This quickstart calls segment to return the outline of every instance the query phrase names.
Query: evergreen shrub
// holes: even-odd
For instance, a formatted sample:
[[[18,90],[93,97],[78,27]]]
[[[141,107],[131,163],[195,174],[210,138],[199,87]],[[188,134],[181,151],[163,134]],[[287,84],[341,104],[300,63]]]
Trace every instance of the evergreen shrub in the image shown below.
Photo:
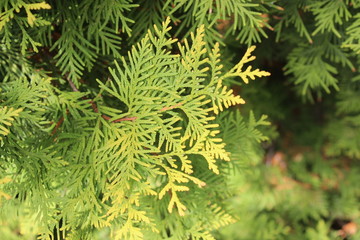
[[[76,240],[97,239],[176,239],[180,240],[221,239],[238,240],[293,239],[360,239],[360,73],[360,0],[55,0],[0,0],[0,239],[72,239]]]

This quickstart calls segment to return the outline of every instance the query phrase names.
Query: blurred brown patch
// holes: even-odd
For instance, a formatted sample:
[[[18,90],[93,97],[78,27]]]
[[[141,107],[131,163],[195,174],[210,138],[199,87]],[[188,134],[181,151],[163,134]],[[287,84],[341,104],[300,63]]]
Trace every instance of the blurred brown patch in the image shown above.
[[[354,222],[350,222],[346,224],[341,227],[343,228],[338,231],[339,236],[343,237],[341,238],[346,238],[346,237],[354,235],[358,231],[357,224]]]

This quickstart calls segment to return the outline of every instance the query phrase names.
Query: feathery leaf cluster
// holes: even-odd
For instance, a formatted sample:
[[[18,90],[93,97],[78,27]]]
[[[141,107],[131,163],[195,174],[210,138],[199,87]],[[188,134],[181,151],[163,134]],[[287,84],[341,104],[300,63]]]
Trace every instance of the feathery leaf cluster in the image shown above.
[[[345,229],[346,223],[357,224],[360,192],[354,186],[358,179],[360,152],[360,80],[360,2],[356,0],[154,0],[0,0],[0,235],[7,239],[26,239],[36,237],[40,239],[259,239],[355,239],[360,235]],[[264,81],[249,81],[265,76]],[[224,231],[224,226],[235,223]]]
[[[29,206],[30,215],[36,216],[40,239],[49,239],[62,236],[68,239],[92,239],[92,229],[109,228],[114,239],[141,239],[145,232],[154,239],[162,238],[169,234],[180,240],[188,236],[212,239],[210,232],[234,221],[232,217],[222,209],[219,200],[209,200],[207,196],[218,194],[219,188],[207,189],[207,180],[220,173],[220,160],[230,161],[229,155],[219,135],[219,125],[213,121],[218,113],[231,106],[244,103],[243,99],[221,83],[226,79],[239,76],[246,82],[250,79],[270,75],[266,72],[248,67],[242,71],[243,65],[255,59],[250,55],[254,48],[250,48],[241,61],[228,72],[222,73],[219,43],[208,54],[204,38],[205,26],[200,26],[195,34],[190,33],[190,40],[177,44],[178,54],[171,53],[175,39],[168,38],[170,17],[160,27],[154,26],[128,53],[126,57],[121,57],[114,46],[106,40],[98,46],[94,45],[84,37],[83,32],[78,30],[72,21],[65,21],[62,27],[66,30],[50,49],[61,48],[53,58],[71,88],[70,92],[57,87],[61,80],[49,77],[44,69],[30,74],[19,73],[15,80],[11,75],[1,85],[1,135],[1,156],[4,168],[9,170],[1,174],[13,178],[5,189]],[[99,47],[117,59],[108,79],[98,79],[98,90],[80,91],[78,87],[83,66],[92,67]],[[99,38],[107,39],[108,28],[102,28]],[[189,198],[183,193],[191,191],[197,198]],[[216,180],[225,185],[224,176]],[[162,216],[167,216],[167,224],[162,223]]]

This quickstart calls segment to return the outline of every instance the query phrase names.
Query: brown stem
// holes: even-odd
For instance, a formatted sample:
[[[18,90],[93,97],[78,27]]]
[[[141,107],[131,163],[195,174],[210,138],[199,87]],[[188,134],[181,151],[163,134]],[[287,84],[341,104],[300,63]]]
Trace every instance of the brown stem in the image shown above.
[[[184,103],[179,103],[177,104],[169,107],[165,107],[159,110],[161,112],[173,109],[178,107],[182,105]]]
[[[75,85],[67,75],[66,78],[68,81],[71,87],[74,92],[79,92],[79,91]]]
[[[113,120],[115,121],[111,121],[115,123],[116,122],[129,121],[133,121],[137,119],[137,117],[124,117],[124,118]]]
[[[57,130],[63,122],[64,121],[64,117],[62,116],[57,123],[51,134],[52,135],[54,135],[55,134]]]

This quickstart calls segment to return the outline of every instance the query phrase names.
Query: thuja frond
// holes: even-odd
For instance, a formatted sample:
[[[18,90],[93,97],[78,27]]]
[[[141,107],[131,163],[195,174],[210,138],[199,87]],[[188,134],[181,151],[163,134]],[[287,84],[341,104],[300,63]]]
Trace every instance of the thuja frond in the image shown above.
[[[218,229],[220,228],[228,225],[235,222],[236,220],[221,207],[216,204],[211,204],[213,205],[209,206],[211,212],[212,211],[216,217],[211,220],[213,221],[209,222],[209,228],[211,225],[211,228]]]
[[[82,73],[86,66],[89,70],[92,67],[96,57],[95,53],[96,49],[94,45],[85,38],[82,34],[80,29],[72,23],[70,21],[68,24],[64,24],[65,31],[52,47],[52,50],[59,48],[59,50],[55,58],[57,61],[56,65],[59,67],[63,74],[68,74],[70,79],[75,82],[76,85],[79,85],[78,80],[82,74]]]
[[[342,25],[346,21],[348,21],[351,16],[351,14],[346,5],[345,1],[340,1],[324,0],[326,1],[316,2],[309,6],[315,16],[316,24],[316,28],[311,35],[315,35],[319,33],[324,33],[327,31],[334,33],[338,38],[342,37],[336,25]]]
[[[252,70],[252,67],[250,66],[247,67],[246,70],[243,70],[244,64],[254,60],[256,56],[251,56],[251,53],[255,50],[255,46],[251,46],[253,47],[248,48],[246,52],[243,57],[238,64],[233,67],[229,72],[224,75],[224,78],[239,77],[247,84],[249,81],[249,79],[253,80],[257,77],[269,76],[270,74],[271,73],[265,71],[261,71],[258,69]]]
[[[285,73],[294,75],[296,84],[301,84],[302,88],[302,94],[306,94],[309,89],[323,89],[327,92],[331,92],[329,87],[332,87],[338,90],[338,79],[334,77],[338,72],[335,66],[329,61],[325,59],[323,55],[319,54],[320,51],[323,54],[325,50],[329,57],[334,57],[334,53],[331,48],[327,48],[327,44],[314,44],[311,48],[305,47],[305,44],[300,44],[300,46],[296,48],[295,47],[288,57],[288,62],[285,67],[286,71]],[[345,55],[341,54],[339,56],[345,56],[341,59],[336,56],[336,60],[339,60],[346,64],[348,63],[352,66],[351,62],[347,59]]]
[[[24,55],[27,49],[30,47],[32,48],[34,52],[38,52],[38,47],[42,45],[38,40],[39,36],[31,33],[30,28],[35,27],[41,27],[45,26],[50,25],[50,22],[44,19],[37,14],[33,14],[32,10],[44,10],[49,9],[52,7],[45,2],[37,3],[28,3],[22,0],[12,1],[6,0],[0,3],[0,36],[2,41],[8,49],[10,49],[10,45],[16,43],[20,45],[21,49],[21,53]],[[23,8],[27,16],[28,17],[22,17],[21,12]],[[17,40],[22,39],[19,41]]]
[[[219,173],[217,163],[219,159],[230,160],[221,139],[216,136],[218,132],[218,124],[212,124],[214,117],[210,112],[218,112],[231,105],[245,103],[239,96],[234,96],[231,91],[222,86],[222,79],[229,76],[220,72],[221,67],[218,63],[219,48],[217,44],[208,59],[204,39],[204,28],[200,27],[195,34],[191,34],[191,45],[186,39],[183,44],[179,44],[180,55],[172,54],[166,49],[177,40],[166,38],[169,29],[169,17],[160,30],[154,25],[154,33],[150,32],[128,53],[127,61],[123,57],[121,63],[116,63],[116,69],[110,69],[113,80],[106,83],[99,82],[104,95],[112,96],[125,106],[122,111],[117,113],[109,107],[106,112],[113,123],[104,127],[113,129],[106,136],[106,141],[98,151],[96,162],[99,168],[107,168],[108,163],[113,167],[108,170],[110,177],[105,189],[104,197],[112,202],[107,214],[110,221],[121,216],[127,223],[123,225],[116,231],[124,237],[128,235],[137,217],[131,213],[134,203],[141,200],[141,195],[137,195],[136,200],[133,204],[130,200],[141,189],[146,195],[153,194],[157,191],[159,199],[163,199],[165,195],[170,195],[167,209],[170,213],[175,208],[180,215],[186,215],[188,211],[179,192],[191,191],[189,182],[202,187],[206,184],[196,177],[192,176],[194,172],[189,156],[197,156],[208,164],[208,168],[215,173]],[[236,75],[241,74],[242,65],[250,61],[251,49],[246,55],[240,65],[236,67]],[[153,189],[146,179],[155,177],[160,183],[161,188]],[[268,75],[264,72],[252,74],[255,76]],[[102,115],[102,108],[98,111]]]
[[[177,22],[180,26],[178,28],[177,35],[180,35],[184,29],[189,29],[184,34],[185,38],[191,32],[201,25],[205,25],[205,30],[207,38],[207,43],[213,44],[217,42],[223,43],[222,34],[226,36],[231,35],[235,35],[237,40],[250,46],[254,43],[261,42],[261,37],[268,37],[263,28],[266,27],[270,28],[265,18],[261,16],[261,12],[257,11],[260,9],[263,13],[268,11],[264,3],[251,3],[232,0],[215,1],[207,0],[195,1],[169,0],[164,4],[165,8],[172,5],[173,9],[169,14],[175,16],[182,12],[183,17],[178,19]],[[217,24],[222,21],[228,21],[231,25],[220,30]]]
[[[359,182],[358,169],[351,162],[360,158],[359,77],[356,69],[359,65],[359,0],[186,0],[30,0],[0,0],[0,230],[0,238],[43,239],[93,240],[100,231],[98,238],[163,240],[217,239],[219,231],[236,220],[235,212],[241,216],[239,225],[235,225],[229,239],[298,239],[305,233],[308,238],[326,238],[333,218],[354,221],[358,218],[358,190],[353,183]],[[283,121],[288,112],[298,120],[303,112],[287,84],[271,81],[249,86],[250,80],[270,74],[253,67],[265,65],[273,71],[276,79],[290,80],[309,97],[315,91],[340,89],[337,99],[324,95],[317,100],[314,118],[327,127],[315,138],[326,143],[321,146],[321,158],[327,158],[321,165],[305,156],[310,152],[291,146],[287,151],[296,161],[282,161],[282,152],[272,153],[278,147],[304,141],[301,136],[288,137],[275,146],[269,144],[263,131],[270,122],[258,112],[265,108],[283,132],[299,128],[295,121]],[[249,47],[242,57],[244,47],[261,41],[256,62],[253,56],[254,47]],[[334,168],[328,164],[336,158],[344,162]],[[262,146],[270,150],[264,164]],[[246,94],[250,96],[246,108],[235,105],[244,104]],[[350,171],[339,171],[342,164]],[[328,108],[336,100],[336,109]],[[274,36],[282,45],[274,44]],[[242,59],[237,64],[230,59]],[[269,91],[283,94],[272,95]],[[308,174],[310,168],[314,174]]]
[[[112,59],[120,57],[121,42],[120,31],[124,32],[130,35],[131,31],[129,24],[133,22],[130,18],[126,17],[124,13],[137,6],[136,4],[132,4],[129,0],[114,1],[110,0],[104,1],[83,1],[79,3],[69,1],[64,3],[56,2],[57,13],[54,17],[61,20],[57,23],[61,29],[59,39],[52,45],[50,50],[55,52],[56,65],[60,68],[62,75],[67,75],[76,86],[80,87],[79,80],[85,71],[90,71],[97,60],[101,57],[106,57]],[[82,16],[80,21],[78,16]]]
[[[62,24],[69,29],[64,30],[53,46],[57,63],[72,91],[62,90],[56,87],[62,79],[50,78],[41,70],[31,74],[23,73],[19,79],[2,82],[0,100],[2,107],[1,120],[3,146],[0,151],[7,165],[19,173],[19,177],[14,180],[11,191],[36,209],[30,213],[36,215],[39,222],[39,235],[43,240],[55,235],[63,235],[71,239],[90,239],[92,229],[111,228],[113,239],[143,239],[145,229],[159,237],[169,231],[178,239],[183,239],[187,236],[212,238],[210,231],[230,223],[233,219],[215,201],[203,205],[207,197],[199,194],[203,191],[214,196],[219,187],[205,189],[208,184],[224,183],[222,162],[229,161],[230,157],[220,136],[219,124],[215,122],[216,116],[226,108],[245,102],[242,98],[223,85],[223,79],[241,76],[244,80],[269,75],[264,71],[248,69],[243,72],[242,67],[254,59],[251,55],[253,48],[249,49],[242,60],[228,74],[223,70],[220,61],[220,51],[218,43],[209,53],[205,37],[205,26],[201,26],[185,40],[174,47],[176,40],[168,37],[170,28],[170,17],[159,27],[155,25],[125,56],[121,57],[118,45],[120,39],[113,28],[105,26],[99,31],[90,31],[94,38],[86,38],[86,25],[75,25],[71,20]],[[119,59],[110,70],[110,79],[98,80],[99,90],[83,91],[78,81],[85,67],[91,67],[99,54],[116,55]],[[181,226],[170,230],[159,222],[163,215],[173,220],[172,224]],[[216,224],[209,225],[204,209],[211,207],[205,212],[216,219]],[[188,197],[188,192],[196,194],[199,203]],[[61,16],[72,18],[78,9]],[[173,53],[170,49],[178,49],[178,54]],[[14,124],[8,132],[9,124]],[[199,224],[192,229],[193,223]],[[51,179],[52,175],[60,178]]]
[[[270,122],[267,120],[267,116],[263,115],[258,119],[256,119],[253,112],[250,112],[246,118],[240,114],[239,110],[235,111],[227,111],[220,114],[217,120],[218,123],[223,123],[221,126],[221,133],[220,135],[226,144],[226,150],[231,153],[231,157],[232,161],[230,162],[231,166],[235,166],[234,170],[240,168],[238,167],[247,168],[246,164],[252,164],[256,163],[261,160],[263,150],[259,147],[258,143],[263,142],[270,139],[260,131],[260,127],[269,126]]]
[[[37,3],[27,3],[24,1],[20,0],[16,1],[11,1],[5,0],[0,4],[0,8],[2,11],[0,15],[0,32],[5,25],[5,24],[14,18],[15,14],[20,12],[23,7],[27,15],[27,21],[30,26],[33,26],[37,19],[35,15],[30,11],[32,10],[49,9],[52,7],[50,5],[45,2]]]
[[[255,43],[261,42],[261,37],[268,37],[263,28],[266,27],[270,28],[269,24],[266,22],[266,18],[262,17],[261,13],[254,9],[260,9],[264,12],[268,12],[266,8],[260,4],[252,3],[228,1],[219,1],[219,3],[226,2],[224,5],[226,6],[228,12],[233,10],[233,19],[234,23],[231,29],[230,27],[228,33],[232,32],[241,43],[244,43],[250,46]]]
[[[160,26],[164,19],[168,16],[172,18],[175,23],[177,21],[174,15],[173,17],[170,13],[173,8],[169,5],[164,5],[164,1],[160,0],[146,1],[148,0],[142,0],[138,1],[139,7],[134,9],[131,14],[133,20],[134,18],[134,23],[132,27],[132,35],[130,40],[133,44],[134,40],[138,40],[146,34],[149,29],[152,30],[154,25]]]
[[[352,49],[356,54],[359,54],[360,52],[360,14],[358,14],[354,16],[354,20],[350,26],[346,29],[346,32],[349,36],[344,42],[342,46],[345,47]]]
[[[8,127],[9,127],[13,124],[10,122],[14,121],[14,117],[17,117],[22,110],[21,108],[17,109],[9,108],[6,106],[4,106],[0,108],[0,135],[1,135],[5,136],[11,131],[7,128]],[[0,136],[0,142],[2,138]]]
[[[129,24],[133,23],[133,20],[127,17],[124,13],[129,11],[133,8],[137,7],[138,5],[132,3],[132,0],[121,0],[117,1],[109,0],[95,0],[93,1],[83,1],[78,5],[81,16],[84,16],[83,21],[91,23],[88,30],[91,32],[98,30],[110,25],[114,25],[114,29],[115,33],[119,33],[121,31],[126,33],[130,36],[131,30]]]
[[[307,6],[305,5],[304,1],[299,0],[295,1],[285,1],[283,6],[286,11],[282,11],[279,13],[283,15],[275,26],[276,34],[276,40],[279,41],[284,27],[294,26],[296,30],[302,38],[304,35],[308,41],[308,42],[312,43],[313,41],[310,34],[304,21],[306,17],[307,16],[305,14],[309,11]]]

